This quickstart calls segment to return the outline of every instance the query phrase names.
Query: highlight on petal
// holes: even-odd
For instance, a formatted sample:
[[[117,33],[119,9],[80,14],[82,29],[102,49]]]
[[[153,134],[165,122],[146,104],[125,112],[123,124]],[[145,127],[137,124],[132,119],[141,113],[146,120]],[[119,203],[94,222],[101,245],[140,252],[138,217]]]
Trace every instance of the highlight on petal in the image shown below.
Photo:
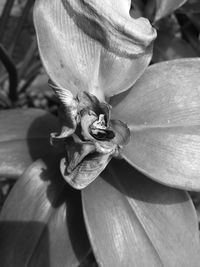
[[[113,117],[121,120],[127,123],[131,131],[131,140],[128,145],[124,149],[124,156],[128,162],[153,179],[167,185],[188,190],[200,190],[200,92],[199,79],[200,67],[200,59],[180,59],[156,64],[148,68],[144,74],[130,90],[124,94],[120,96],[112,98],[111,103],[113,106]]]
[[[190,198],[185,192],[178,190],[169,188],[152,181],[137,171],[126,162],[117,160],[119,161],[112,161],[108,168],[90,185],[86,189],[82,190],[82,197],[85,221],[91,244],[97,261],[100,266],[106,266],[125,267],[130,266],[145,267],[154,266],[158,267],[165,266],[169,267],[180,266],[186,267],[191,266],[198,266],[200,259],[198,226],[196,213]]]
[[[57,131],[60,126],[57,118],[54,116],[42,110],[36,109],[30,109],[26,110],[22,109],[12,109],[10,110],[1,110],[0,117],[0,176],[14,178],[18,178],[32,162],[39,158],[45,157],[43,156],[57,153],[57,150],[53,148],[49,143],[49,137],[51,131]]]
[[[58,87],[68,89],[75,95],[80,91],[87,91],[95,95],[100,99],[104,99],[104,96],[111,96],[127,89],[139,78],[148,65],[151,58],[152,48],[152,43],[156,36],[156,32],[145,18],[134,19],[129,16],[130,1],[118,0],[117,1],[89,0],[83,2],[76,0],[37,0],[35,5],[34,14],[34,20],[40,53],[44,65],[49,76]]]
[[[17,266],[24,266],[51,267],[64,266],[68,267],[75,266],[79,266],[81,262],[85,257],[90,249],[84,225],[81,209],[81,201],[79,192],[69,188],[59,172],[59,166],[58,159],[51,158],[51,160],[47,159],[39,160],[32,164],[18,181],[10,193],[4,205],[0,219],[0,267]]]

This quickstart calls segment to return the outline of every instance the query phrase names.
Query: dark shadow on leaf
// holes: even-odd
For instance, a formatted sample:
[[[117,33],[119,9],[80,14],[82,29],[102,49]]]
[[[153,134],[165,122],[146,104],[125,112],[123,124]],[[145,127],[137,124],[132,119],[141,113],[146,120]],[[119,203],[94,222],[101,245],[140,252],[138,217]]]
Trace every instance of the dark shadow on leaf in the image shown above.
[[[182,190],[171,188],[160,184],[152,180],[137,170],[124,160],[113,159],[105,171],[101,175],[106,182],[110,184],[122,193],[129,197],[143,202],[152,203],[163,205],[168,205],[188,201],[188,198],[186,194],[183,194]]]
[[[0,222],[0,267],[21,267],[25,266],[34,267],[50,267],[49,256],[49,236],[47,226],[43,223],[29,221],[31,222],[9,221]]]
[[[57,118],[48,113],[47,113],[36,118],[31,125],[27,134],[27,141],[29,149],[30,154],[33,160],[35,160],[39,158],[44,158],[48,155],[60,153],[61,152],[61,148],[60,147],[56,148],[50,145],[50,134],[51,132],[55,132],[59,130],[60,126],[59,122]]]
[[[49,122],[49,115],[46,115],[35,120],[32,124],[29,130],[28,137],[28,144],[30,153],[34,159],[42,158],[45,163],[45,168],[43,168],[39,178],[44,182],[44,187],[46,191],[46,196],[48,200],[51,204],[53,209],[58,209],[65,204],[66,210],[66,222],[69,233],[70,241],[72,245],[75,254],[78,260],[82,259],[84,253],[88,252],[90,247],[83,219],[81,199],[80,192],[70,187],[63,178],[60,172],[60,160],[63,156],[63,152],[62,147],[52,147],[49,142],[50,133],[59,131],[59,123]],[[44,136],[46,136],[46,139],[42,139],[38,145],[38,140],[32,141],[31,137],[36,130],[40,132],[42,128],[46,125],[44,132]],[[41,152],[42,147],[40,145],[44,146],[45,151]],[[37,150],[36,146],[39,146],[39,150]]]

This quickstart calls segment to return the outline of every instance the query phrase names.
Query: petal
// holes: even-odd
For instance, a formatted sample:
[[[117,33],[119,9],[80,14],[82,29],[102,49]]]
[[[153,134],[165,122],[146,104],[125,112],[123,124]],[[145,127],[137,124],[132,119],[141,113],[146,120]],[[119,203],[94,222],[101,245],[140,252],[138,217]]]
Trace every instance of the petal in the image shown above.
[[[60,167],[62,175],[69,185],[76,189],[82,189],[86,187],[95,180],[106,167],[112,157],[110,154],[106,154],[94,153],[90,155],[88,155],[83,159],[81,163],[79,163],[76,167],[71,173],[67,172],[68,162],[64,157],[61,161]]]
[[[55,131],[59,129],[59,123],[57,118],[46,112],[41,110],[33,109],[21,110],[23,109],[13,109],[11,110],[2,110],[0,114],[0,176],[5,177],[11,177],[15,178],[20,176],[29,165],[35,160],[49,154],[56,153],[55,149],[50,146],[49,142],[50,132]]]
[[[135,266],[139,267],[160,266],[165,266],[169,267],[180,266],[186,267],[191,266],[198,266],[200,258],[199,247],[199,237],[197,219],[194,207],[190,199],[186,193],[160,185],[148,179],[136,171],[128,164],[123,161],[114,161],[110,169],[102,174],[100,178],[82,191],[82,196],[85,220],[90,240],[97,260],[100,266],[113,266],[120,267]]]
[[[151,58],[152,42],[156,36],[156,32],[145,18],[134,19],[129,16],[130,1],[106,1],[88,0],[83,2],[68,0],[37,0],[34,11],[34,19],[41,58],[49,76],[58,87],[69,89],[75,95],[80,91],[87,91],[95,95],[100,99],[104,99],[104,95],[111,96],[129,88],[143,72],[148,65]]]
[[[111,120],[110,125],[112,129],[113,129],[115,133],[115,138],[111,141],[114,143],[120,146],[128,144],[128,143],[130,140],[130,131],[127,125],[124,123],[118,120]]]
[[[32,164],[18,181],[9,195],[3,208],[0,221],[0,248],[1,252],[0,257],[0,266],[4,267],[13,266],[35,266],[42,267],[46,266],[50,267],[65,266],[78,266],[81,261],[86,255],[89,249],[89,245],[83,222],[81,207],[80,197],[78,193],[67,186],[60,174],[58,160],[54,159],[44,161],[39,160]]]
[[[200,68],[200,59],[185,59],[183,60],[175,60],[156,64],[149,68],[141,78],[126,95],[117,97],[112,99],[111,104],[116,105],[113,109],[114,117],[119,119],[127,123],[131,131],[131,140],[129,144],[124,150],[124,156],[130,163],[150,177],[160,182],[174,187],[183,188],[189,190],[200,190],[200,167],[199,163],[200,159],[200,96],[199,78]]]

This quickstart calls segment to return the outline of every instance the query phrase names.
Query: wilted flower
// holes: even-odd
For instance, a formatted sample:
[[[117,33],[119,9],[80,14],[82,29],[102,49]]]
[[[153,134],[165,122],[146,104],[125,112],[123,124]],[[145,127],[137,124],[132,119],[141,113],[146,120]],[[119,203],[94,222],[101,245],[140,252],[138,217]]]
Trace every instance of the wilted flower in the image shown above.
[[[105,99],[129,88],[132,83],[140,76],[150,61],[152,49],[152,43],[156,36],[156,32],[145,18],[133,19],[129,15],[129,2],[106,2],[106,9],[101,1],[88,1],[83,4],[77,1],[39,1],[36,6],[35,19],[40,53],[47,71],[55,84],[50,83],[61,103],[60,115],[63,126],[60,134],[53,134],[51,140],[60,139],[65,139],[66,155],[61,162],[61,172],[68,183],[78,189],[82,189],[94,180],[104,169],[113,156],[119,156],[121,148],[129,141],[130,133],[126,124],[119,120],[109,120],[112,113],[111,106],[106,103]],[[59,12],[60,16],[54,16]]]
[[[51,142],[64,141],[65,154],[61,162],[62,175],[73,187],[80,188],[87,187],[81,191],[84,220],[92,249],[100,266],[135,266],[139,267],[152,266],[199,266],[199,237],[197,220],[194,208],[187,193],[171,187],[193,190],[200,190],[200,169],[199,165],[200,153],[199,77],[200,59],[176,60],[153,65],[144,72],[151,58],[152,46],[156,33],[147,20],[142,18],[135,20],[129,16],[130,1],[64,0],[37,0],[35,8],[35,22],[41,58],[52,82],[50,83],[61,103],[60,114],[62,125],[61,132],[56,132],[51,135]],[[26,241],[26,247],[22,252],[24,262],[34,266],[77,266],[88,252],[89,246],[84,229],[78,191],[70,188],[60,177],[56,160],[36,161],[24,174],[10,194],[2,214],[3,221],[15,219],[38,221],[48,226],[49,254],[45,250],[46,232],[39,227],[31,242]],[[28,232],[24,224],[20,229],[20,235],[14,234],[8,241],[16,247]],[[108,164],[111,157],[120,155],[126,160],[113,160]],[[170,187],[152,181],[153,179]],[[25,198],[19,200],[23,192]],[[49,257],[49,263],[43,263]]]

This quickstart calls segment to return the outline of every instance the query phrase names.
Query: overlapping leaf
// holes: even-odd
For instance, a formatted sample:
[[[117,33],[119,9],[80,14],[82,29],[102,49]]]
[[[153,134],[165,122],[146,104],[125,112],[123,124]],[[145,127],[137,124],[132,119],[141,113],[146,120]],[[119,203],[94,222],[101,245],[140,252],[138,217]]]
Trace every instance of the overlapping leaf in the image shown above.
[[[199,85],[200,59],[183,59],[166,62],[156,64],[150,67],[136,84],[132,88],[129,92],[112,99],[114,117],[128,123],[131,130],[132,136],[130,143],[124,148],[124,156],[129,162],[150,177],[160,182],[170,186],[192,190],[199,190],[200,188],[200,122],[200,89]]]
[[[48,267],[67,266],[65,267],[79,266],[80,262],[87,254],[89,250],[89,245],[83,222],[79,192],[75,191],[68,187],[66,183],[59,173],[58,159],[39,160],[32,164],[18,181],[7,199],[1,214],[0,221],[0,267],[35,266],[40,267]]]
[[[198,266],[200,261],[198,227],[196,214],[191,201],[185,192],[163,186],[156,183],[134,170],[129,164],[122,161],[116,161],[111,164],[111,169],[106,171],[88,187],[82,191],[83,203],[85,219],[90,240],[97,260],[100,266],[111,266],[122,267],[135,266],[139,267],[160,266],[165,266],[170,267],[181,266],[185,267],[192,266]]]

